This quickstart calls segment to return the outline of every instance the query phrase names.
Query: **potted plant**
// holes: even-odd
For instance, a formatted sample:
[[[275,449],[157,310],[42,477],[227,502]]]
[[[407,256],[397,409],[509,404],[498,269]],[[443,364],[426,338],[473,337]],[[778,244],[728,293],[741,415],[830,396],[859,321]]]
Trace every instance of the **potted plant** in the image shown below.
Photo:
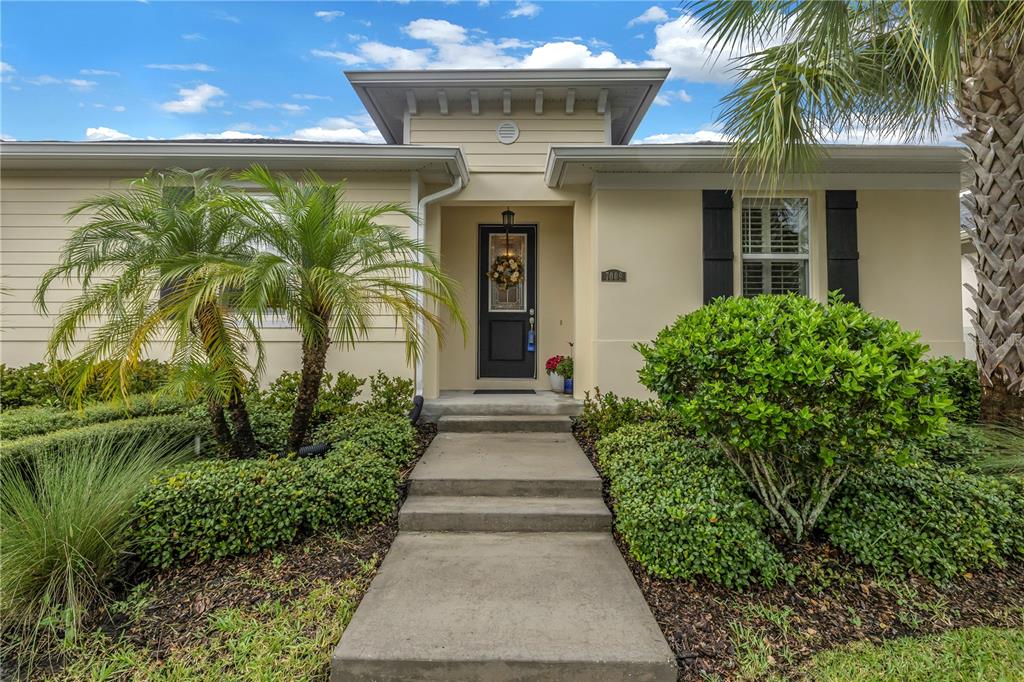
[[[554,355],[547,360],[545,365],[552,391],[560,393],[564,391],[564,377],[559,374],[557,370],[559,364],[563,359],[563,355]]]
[[[573,361],[572,357],[562,357],[562,358],[556,367],[556,371],[560,376],[564,378],[564,392],[571,395],[573,392]]]

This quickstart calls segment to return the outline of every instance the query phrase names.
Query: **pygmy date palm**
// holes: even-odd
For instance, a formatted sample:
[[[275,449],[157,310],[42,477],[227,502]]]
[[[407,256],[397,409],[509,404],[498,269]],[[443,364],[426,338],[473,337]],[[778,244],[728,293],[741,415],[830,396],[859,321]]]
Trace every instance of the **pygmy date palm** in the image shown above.
[[[238,176],[240,180],[257,185],[254,194],[236,194],[229,200],[253,243],[262,251],[247,266],[240,299],[243,306],[257,316],[266,310],[284,314],[302,337],[301,377],[289,435],[289,446],[295,450],[303,443],[317,399],[330,345],[335,342],[349,348],[368,337],[372,328],[390,316],[403,331],[408,360],[419,357],[424,339],[419,317],[442,339],[444,332],[438,308],[447,308],[465,331],[465,323],[458,306],[454,281],[442,272],[438,258],[421,242],[408,236],[406,229],[383,223],[390,217],[414,218],[402,204],[386,203],[363,205],[346,201],[344,183],[328,183],[312,172],[297,180],[255,165]]]
[[[739,84],[723,99],[723,131],[734,140],[740,171],[771,180],[786,171],[808,170],[823,152],[820,144],[844,133],[870,133],[911,141],[933,138],[951,121],[961,128],[972,177],[968,202],[974,224],[967,229],[977,249],[973,320],[978,346],[978,364],[985,419],[1024,419],[1024,160],[1024,2],[901,0],[832,1],[786,0],[711,0],[692,3],[714,50],[732,53],[767,45],[734,61]]]
[[[260,347],[255,326],[231,300],[234,294],[220,273],[234,263],[247,262],[252,253],[222,199],[226,193],[219,173],[176,171],[153,172],[127,187],[83,202],[68,213],[68,219],[85,214],[87,223],[74,229],[63,248],[58,264],[45,273],[36,292],[36,305],[46,314],[46,295],[55,281],[78,281],[83,292],[62,308],[48,346],[51,359],[72,354],[70,385],[79,395],[92,380],[102,380],[106,396],[125,393],[128,374],[150,347],[165,344],[172,352],[172,384],[205,397],[216,437],[237,456],[254,454],[256,449],[243,392],[256,368],[247,360],[246,341],[253,338]],[[226,405],[234,431],[233,439],[223,412]],[[263,354],[257,353],[257,367]]]

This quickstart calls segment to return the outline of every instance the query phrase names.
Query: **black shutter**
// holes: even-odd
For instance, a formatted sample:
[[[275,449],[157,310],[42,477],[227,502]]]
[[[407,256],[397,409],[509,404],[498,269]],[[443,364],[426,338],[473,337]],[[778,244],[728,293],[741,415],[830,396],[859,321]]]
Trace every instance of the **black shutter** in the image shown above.
[[[836,290],[840,291],[848,301],[859,305],[858,241],[857,236],[857,203],[856,190],[828,190],[826,195],[827,288],[830,292]]]
[[[733,295],[734,270],[733,231],[733,199],[731,190],[704,190],[702,194],[703,222],[703,299],[705,304],[718,297]]]

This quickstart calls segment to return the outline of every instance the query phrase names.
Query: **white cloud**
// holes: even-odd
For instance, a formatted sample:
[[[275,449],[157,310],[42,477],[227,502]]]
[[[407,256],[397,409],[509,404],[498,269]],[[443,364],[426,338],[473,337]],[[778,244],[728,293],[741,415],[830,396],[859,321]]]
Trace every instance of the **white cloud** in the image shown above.
[[[101,127],[90,127],[85,130],[85,139],[93,141],[133,140],[137,138],[112,128],[100,126]]]
[[[295,131],[291,137],[295,139],[313,141],[323,141],[353,143],[370,143],[379,144],[384,142],[383,137],[377,129],[366,125],[365,121],[353,120],[353,118],[338,118],[323,119],[314,127],[300,129]]]
[[[461,43],[465,41],[467,33],[465,28],[445,20],[431,19],[418,19],[411,22],[402,28],[403,32],[415,39],[437,44],[456,43]]]
[[[368,39],[366,35],[354,33],[348,33],[347,37],[350,42],[357,42],[364,41]]]
[[[65,82],[75,90],[84,91],[90,90],[97,85],[96,81],[81,79],[69,79]]]
[[[182,40],[189,41],[196,41],[205,40],[205,36],[200,33],[196,32],[194,33],[187,33],[180,36]]]
[[[685,90],[681,89],[676,91],[662,91],[655,99],[654,104],[661,106],[669,106],[678,101],[688,103],[692,101],[692,97]]]
[[[56,78],[50,75],[45,74],[32,78],[26,79],[26,82],[35,85],[53,85],[60,84],[64,82],[62,79]]]
[[[348,66],[352,66],[365,63],[366,59],[362,56],[349,52],[328,50],[314,49],[310,53],[314,56],[339,60],[344,64]]]
[[[182,63],[178,64],[170,63],[155,63],[153,64],[147,64],[145,68],[161,70],[182,71],[213,72],[215,69],[209,65],[204,63]]]
[[[222,10],[219,10],[212,15],[216,18],[230,23],[239,24],[241,23],[241,19]]]
[[[656,44],[648,53],[656,63],[671,67],[670,78],[678,78],[696,82],[712,82],[725,83],[734,80],[733,63],[735,58],[778,42],[785,30],[780,28],[778,36],[771,37],[758,45],[743,45],[723,54],[717,54],[710,50],[702,27],[692,15],[684,13],[675,19],[655,26]]]
[[[275,106],[269,102],[262,100],[251,100],[247,102],[240,105],[239,106],[244,109],[252,110],[259,109],[267,109],[272,108]]]
[[[0,73],[12,73],[17,70],[10,64],[6,62],[0,61]]]
[[[264,135],[245,132],[237,130],[227,130],[217,133],[188,133],[174,138],[180,140],[199,139],[265,139]]]
[[[637,144],[676,144],[700,142],[727,142],[727,138],[721,132],[712,130],[703,129],[690,133],[661,133],[647,136],[638,141]]]
[[[627,24],[628,28],[639,24],[652,23],[659,23],[668,21],[669,17],[665,10],[658,6],[651,6],[641,14],[630,20]]]
[[[118,77],[122,74],[116,71],[101,69],[82,69],[78,72],[82,75],[91,76],[105,76]]]
[[[126,107],[122,105],[116,105],[112,107],[111,106],[111,110],[115,112],[121,113],[126,111]]]
[[[174,113],[200,113],[205,112],[207,106],[219,106],[219,99],[227,94],[218,87],[203,82],[194,88],[182,88],[178,90],[179,100],[169,101],[160,105],[162,110]]]
[[[292,99],[303,100],[319,100],[332,101],[332,97],[322,95],[306,93],[297,93],[292,95]]]
[[[314,16],[326,22],[331,22],[335,19],[344,16],[345,13],[342,11],[331,11],[321,10],[314,12]]]
[[[636,66],[634,63],[622,60],[611,51],[604,51],[594,54],[587,46],[571,42],[556,42],[546,44],[533,49],[521,62],[521,68],[615,68]]]
[[[359,48],[365,60],[384,65],[391,69],[406,70],[418,70],[426,67],[429,62],[430,50],[412,50],[396,46],[392,46],[374,41],[361,44]]]
[[[17,141],[17,138],[1,133],[0,134],[0,141],[6,141],[10,142]]]
[[[299,114],[305,112],[310,108],[308,106],[291,103],[283,103],[279,105],[280,108],[290,114]]]
[[[525,17],[528,18],[534,18],[540,13],[542,8],[537,4],[528,0],[516,0],[515,7],[508,12],[505,16],[511,18]]]

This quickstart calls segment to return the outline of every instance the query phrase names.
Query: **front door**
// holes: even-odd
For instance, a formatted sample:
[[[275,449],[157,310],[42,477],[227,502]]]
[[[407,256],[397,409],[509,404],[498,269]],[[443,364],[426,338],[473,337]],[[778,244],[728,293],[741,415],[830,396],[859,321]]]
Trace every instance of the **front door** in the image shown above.
[[[536,225],[515,225],[506,235],[505,228],[499,225],[481,225],[479,241],[479,285],[478,289],[479,349],[478,375],[482,378],[536,378],[536,373],[536,327]],[[513,255],[524,272],[517,283],[504,286],[491,275],[496,259]],[[510,261],[505,260],[506,269]]]

